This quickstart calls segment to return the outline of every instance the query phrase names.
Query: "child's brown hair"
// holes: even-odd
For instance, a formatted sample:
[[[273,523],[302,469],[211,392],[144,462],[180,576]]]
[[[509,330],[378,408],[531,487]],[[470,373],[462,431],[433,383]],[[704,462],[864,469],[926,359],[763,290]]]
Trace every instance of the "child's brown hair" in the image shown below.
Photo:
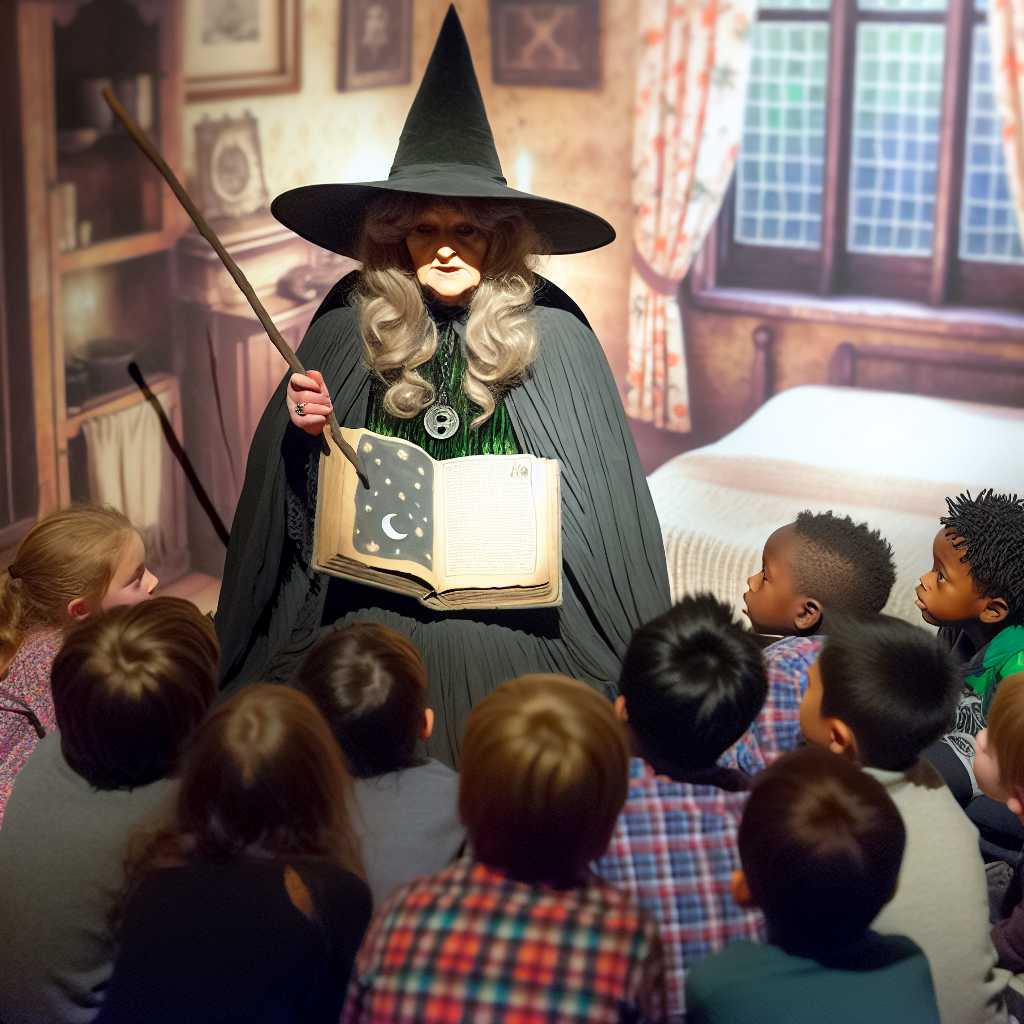
[[[21,541],[15,559],[6,570],[0,570],[0,677],[6,673],[25,636],[37,629],[63,629],[72,623],[67,606],[78,597],[96,601],[102,598],[131,541],[134,527],[125,515],[111,506],[82,504],[54,512],[32,527]]]
[[[1001,681],[988,715],[987,724],[988,743],[997,763],[1001,782],[1005,785],[1024,789],[1024,671],[1006,677]]]
[[[460,759],[459,809],[477,858],[483,863],[521,881],[576,885],[588,862],[604,854],[627,794],[629,755],[627,732],[615,715],[610,701],[582,682],[557,674],[532,674],[499,684],[494,693],[476,705],[468,716]]]

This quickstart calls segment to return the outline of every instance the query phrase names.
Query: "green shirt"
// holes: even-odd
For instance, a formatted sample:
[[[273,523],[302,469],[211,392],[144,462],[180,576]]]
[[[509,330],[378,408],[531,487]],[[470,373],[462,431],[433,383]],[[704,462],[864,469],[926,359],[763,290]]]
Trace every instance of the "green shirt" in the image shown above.
[[[431,310],[437,321],[438,347],[432,359],[417,368],[420,375],[435,386],[435,402],[439,394],[443,373],[441,353],[447,352],[447,378],[448,404],[455,409],[460,421],[458,430],[450,437],[437,439],[427,433],[424,423],[425,410],[410,418],[401,418],[388,413],[384,407],[384,398],[388,385],[377,377],[373,378],[367,411],[366,427],[379,434],[408,440],[423,449],[434,459],[440,461],[461,456],[519,454],[521,450],[514,435],[503,398],[497,401],[492,415],[475,429],[469,425],[481,410],[464,395],[463,380],[467,365],[464,348],[465,329],[464,322],[466,310],[460,310],[455,319],[447,319]]]

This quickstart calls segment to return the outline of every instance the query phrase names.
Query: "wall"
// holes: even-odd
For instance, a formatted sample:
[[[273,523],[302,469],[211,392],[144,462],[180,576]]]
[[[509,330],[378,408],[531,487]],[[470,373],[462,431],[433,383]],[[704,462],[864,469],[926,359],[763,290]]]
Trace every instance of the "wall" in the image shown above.
[[[588,208],[611,221],[620,237],[612,245],[593,253],[548,258],[540,269],[571,294],[585,311],[604,346],[618,382],[625,377],[631,215],[630,168],[636,24],[633,0],[602,0],[602,88],[595,90],[496,87],[491,81],[488,5],[485,0],[460,0],[455,4],[467,33],[504,173],[512,186]],[[398,139],[448,5],[448,0],[414,0],[413,81],[409,86],[344,93],[335,90],[341,0],[303,0],[302,90],[295,94],[188,104],[185,109],[184,156],[186,176],[195,177],[195,124],[205,115],[216,118],[249,110],[258,119],[267,183],[271,195],[309,182],[378,180],[387,176]],[[528,163],[533,163],[528,183],[516,174]]]

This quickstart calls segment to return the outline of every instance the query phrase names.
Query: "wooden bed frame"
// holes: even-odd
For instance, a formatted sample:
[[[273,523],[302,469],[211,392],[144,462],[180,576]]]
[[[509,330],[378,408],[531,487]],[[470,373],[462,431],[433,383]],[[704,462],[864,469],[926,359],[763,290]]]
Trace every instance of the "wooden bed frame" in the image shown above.
[[[1024,361],[979,353],[893,345],[859,345],[843,341],[836,348],[829,363],[828,384],[979,402],[1024,409]],[[770,326],[762,324],[753,331],[754,361],[751,379],[751,398],[755,409],[774,395],[773,378],[773,351],[774,335]]]

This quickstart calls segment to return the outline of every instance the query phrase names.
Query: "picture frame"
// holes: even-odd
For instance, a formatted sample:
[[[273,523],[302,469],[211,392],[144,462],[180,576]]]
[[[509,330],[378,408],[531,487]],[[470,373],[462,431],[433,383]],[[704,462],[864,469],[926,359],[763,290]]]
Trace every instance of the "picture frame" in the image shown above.
[[[411,80],[412,24],[412,0],[342,0],[342,10],[337,87],[340,92],[408,84]]]
[[[184,73],[187,102],[297,92],[301,85],[300,62],[301,0],[184,0]]]
[[[248,110],[240,117],[226,117],[216,120],[205,117],[195,125],[197,174],[199,189],[199,204],[207,219],[236,218],[269,210],[269,196],[265,182],[257,121]]]
[[[490,16],[492,51],[492,78],[497,85],[594,89],[601,84],[600,41],[600,0],[490,0]]]

